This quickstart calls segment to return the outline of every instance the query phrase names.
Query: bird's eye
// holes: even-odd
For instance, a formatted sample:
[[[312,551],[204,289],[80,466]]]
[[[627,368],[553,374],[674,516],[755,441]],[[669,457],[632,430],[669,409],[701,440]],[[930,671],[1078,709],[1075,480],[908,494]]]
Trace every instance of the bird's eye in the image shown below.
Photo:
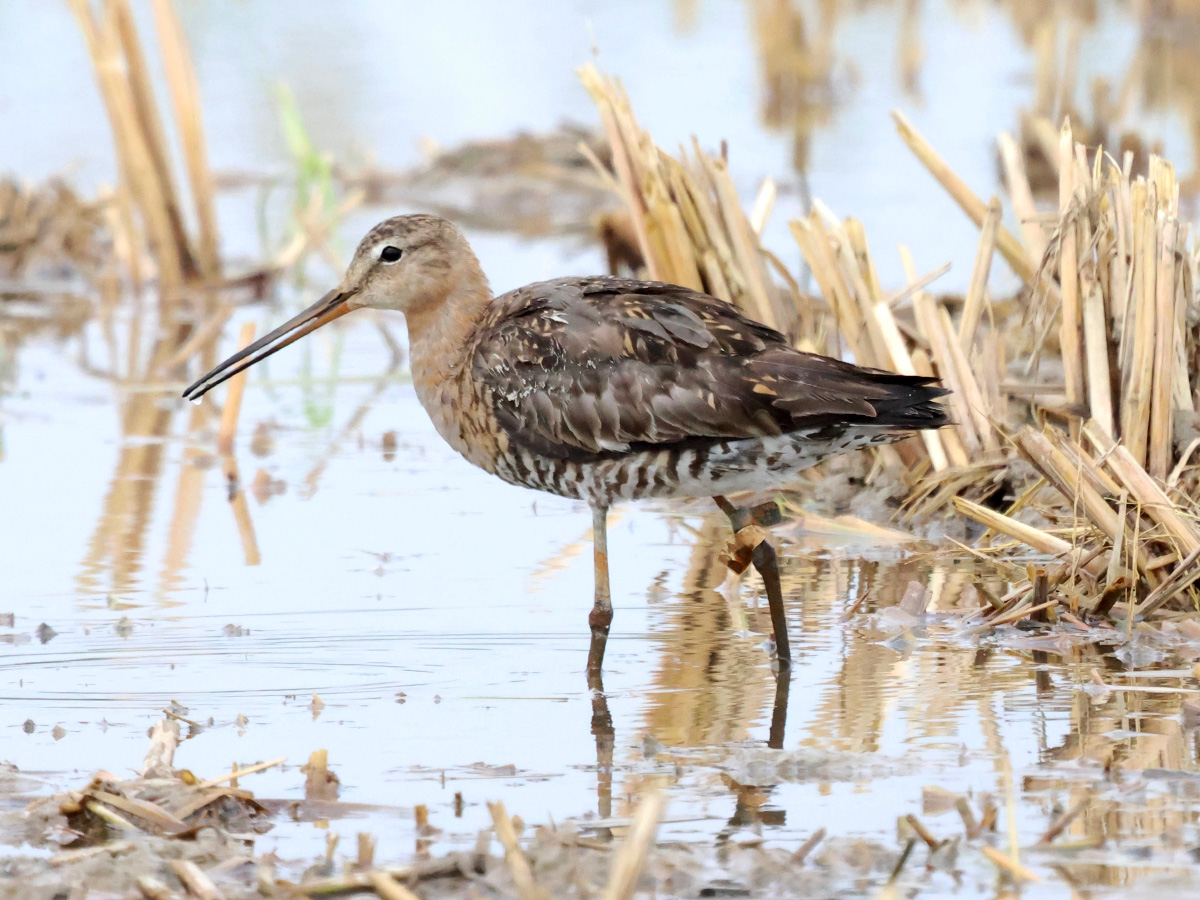
[[[380,252],[379,259],[385,263],[394,263],[400,260],[402,253],[401,249],[390,245],[382,248]]]

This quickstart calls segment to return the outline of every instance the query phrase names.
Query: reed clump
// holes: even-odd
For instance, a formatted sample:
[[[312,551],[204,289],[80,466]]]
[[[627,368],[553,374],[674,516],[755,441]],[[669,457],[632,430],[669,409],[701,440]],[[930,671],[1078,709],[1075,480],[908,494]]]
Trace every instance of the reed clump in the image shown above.
[[[1038,478],[1006,512],[1004,522],[959,500],[958,511],[1031,547],[1060,558],[1048,581],[1054,595],[1074,612],[1121,613],[1130,621],[1171,604],[1195,608],[1196,595],[1189,592],[1200,548],[1193,498],[1200,484],[1189,459],[1200,442],[1190,437],[1197,421],[1195,363],[1200,346],[1195,319],[1197,254],[1190,226],[1179,218],[1179,187],[1171,164],[1151,155],[1145,176],[1133,176],[1134,154],[1128,150],[1120,161],[1075,141],[1069,121],[1063,123],[1058,140],[1058,212],[1038,269],[1043,276],[1035,284],[1020,322],[1040,337],[1025,356],[1008,361],[1024,377],[1048,368],[1054,376],[1035,378],[1020,415],[1002,423],[1015,451],[1033,466]],[[1049,547],[1043,537],[1014,533],[1012,518],[1025,506],[1037,506],[1044,519],[1066,528],[1066,546]],[[1034,581],[1016,588],[1027,600],[1037,587]]]
[[[725,158],[706,155],[696,144],[674,157],[657,147],[637,123],[621,85],[588,67],[582,73],[612,145],[614,188],[625,200],[647,276],[695,287],[727,300],[790,336],[798,346],[909,374],[937,376],[950,390],[951,426],[878,452],[878,465],[897,469],[912,487],[906,514],[914,517],[949,508],[986,529],[975,552],[1031,552],[1052,558],[993,603],[990,618],[1004,622],[1061,608],[1067,614],[1144,616],[1168,606],[1193,606],[1200,538],[1194,495],[1200,490],[1198,385],[1193,374],[1200,365],[1200,317],[1196,289],[1199,258],[1190,225],[1180,218],[1178,181],[1169,162],[1151,155],[1144,175],[1135,174],[1136,154],[1128,149],[1120,159],[1077,141],[1067,120],[1054,141],[1057,202],[1053,211],[1037,206],[1017,143],[1005,135],[998,141],[1018,229],[1005,227],[1002,201],[978,196],[901,113],[893,114],[903,142],[980,229],[965,295],[939,299],[926,289],[949,265],[920,275],[902,246],[908,284],[898,292],[883,291],[861,221],[839,218],[818,200],[789,226],[824,300],[810,299],[757,238],[771,201],[767,190],[746,215],[729,179]],[[987,288],[996,255],[1024,282],[1017,297],[994,299]]]
[[[190,191],[192,230],[172,162],[166,126],[154,98],[154,90],[142,43],[128,0],[105,0],[96,10],[88,0],[69,0],[84,38],[112,129],[119,170],[119,185],[116,196],[121,237],[130,249],[131,277],[139,284],[143,275],[140,257],[148,248],[164,296],[197,279],[218,279],[221,269],[211,173],[208,164],[201,105],[189,52],[171,0],[153,0],[155,23]]]
[[[690,149],[681,148],[677,159],[659,148],[638,124],[625,91],[618,82],[589,64],[580,69],[580,78],[600,110],[601,122],[611,147],[613,176],[597,159],[596,168],[624,200],[630,219],[630,227],[649,278],[683,285],[733,303],[764,323],[794,336],[807,333],[807,304],[784,267],[762,246],[758,236],[774,202],[774,185],[767,180],[750,215],[743,210],[724,155],[707,154],[694,140]],[[586,145],[580,145],[581,152],[592,156]]]
[[[29,282],[32,288],[45,279],[61,280],[65,273],[91,278],[102,267],[104,254],[104,217],[101,204],[84,200],[60,178],[37,185],[24,185],[11,178],[0,179],[0,279]]]

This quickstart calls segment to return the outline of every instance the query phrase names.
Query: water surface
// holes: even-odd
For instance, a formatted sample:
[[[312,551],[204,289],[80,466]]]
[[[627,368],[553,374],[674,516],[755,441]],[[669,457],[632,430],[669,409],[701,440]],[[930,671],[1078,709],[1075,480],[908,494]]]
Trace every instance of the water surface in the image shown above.
[[[13,628],[0,628],[0,756],[64,789],[100,768],[123,774],[139,765],[149,727],[170,705],[204,726],[180,747],[176,763],[211,777],[237,763],[288,756],[288,765],[245,780],[260,797],[300,797],[306,755],[323,747],[360,819],[278,824],[258,845],[297,860],[321,853],[327,829],[376,832],[382,858],[405,859],[416,844],[411,808],[425,803],[437,829],[433,852],[469,843],[489,821],[485,801],[500,799],[530,822],[623,819],[650,785],[667,786],[672,800],[663,836],[691,840],[758,838],[793,847],[817,830],[899,846],[897,819],[916,813],[941,838],[963,833],[939,790],[964,795],[978,812],[992,797],[1026,846],[1085,793],[1097,799],[1063,840],[1105,842],[1070,854],[1026,854],[1025,862],[1047,880],[1025,896],[1063,896],[1065,880],[1096,889],[1194,880],[1196,740],[1178,716],[1183,693],[1117,692],[1097,702],[1081,689],[1098,669],[1109,683],[1197,689],[1186,645],[1133,661],[1163,670],[1161,679],[1129,679],[1112,648],[973,633],[962,625],[971,581],[995,574],[933,547],[811,536],[789,547],[785,572],[796,666],[783,700],[762,644],[767,619],[753,588],[718,590],[724,522],[700,506],[619,508],[609,525],[616,617],[601,694],[589,691],[584,674],[591,589],[590,516],[581,504],[511,488],[470,467],[442,444],[372,324],[357,316],[251,371],[233,458],[217,455],[213,407],[179,401],[180,388],[127,363],[133,346],[144,361],[155,326],[124,307],[63,338],[46,329],[6,339],[0,407],[0,612],[14,612]],[[595,118],[571,71],[599,47],[602,64],[624,80],[641,120],[667,148],[696,135],[709,147],[727,138],[740,190],[749,198],[768,174],[785,188],[767,236],[790,266],[799,260],[784,223],[802,204],[792,132],[761,124],[762,96],[752,10],[740,3],[538,3],[518,15],[495,3],[316,4],[180,2],[201,81],[214,166],[287,178],[290,168],[271,98],[274,82],[289,84],[317,144],[341,159],[372,154],[388,169],[416,164],[422,136],[444,145]],[[906,241],[923,269],[953,260],[946,288],[966,285],[976,231],[905,152],[886,117],[899,104],[982,195],[998,190],[991,138],[1029,101],[1032,58],[1003,7],[971,3],[925,5],[920,95],[903,91],[894,74],[899,10],[885,4],[844,12],[837,30],[839,105],[812,134],[807,187],[835,210],[864,220],[886,285],[900,283],[895,243]],[[113,179],[108,131],[78,35],[64,6],[19,1],[0,8],[0,132],[0,168],[34,180],[69,168],[84,190]],[[470,234],[496,289],[603,267],[601,252],[573,241]],[[880,756],[831,774],[796,772],[739,783],[746,754],[767,745]],[[1126,15],[1106,6],[1081,41],[1080,71],[1120,76],[1140,40]],[[224,193],[219,208],[226,256],[247,262],[261,255],[254,190]],[[338,277],[317,262],[305,286],[283,285],[275,304],[239,311],[219,352],[245,320],[267,329]],[[897,602],[914,579],[935,591],[932,618],[914,634],[890,633],[871,617]],[[973,849],[962,849],[962,884],[939,875],[921,886],[927,896],[992,896],[995,870]],[[1141,119],[1179,160],[1190,160],[1185,118],[1167,109]],[[342,226],[343,251],[377,218],[402,210],[359,209]],[[997,265],[993,291],[1013,286]],[[243,492],[230,504],[231,467]]]

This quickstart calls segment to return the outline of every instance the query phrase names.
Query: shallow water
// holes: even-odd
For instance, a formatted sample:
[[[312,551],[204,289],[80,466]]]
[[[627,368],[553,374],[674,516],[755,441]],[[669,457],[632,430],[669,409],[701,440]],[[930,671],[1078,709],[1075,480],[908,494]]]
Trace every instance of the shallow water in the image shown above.
[[[473,841],[495,798],[529,822],[624,819],[650,785],[667,785],[672,800],[662,835],[687,840],[750,839],[796,846],[817,829],[897,846],[897,819],[915,813],[939,838],[961,835],[963,825],[932,788],[967,795],[977,813],[990,794],[1024,846],[1088,791],[1097,799],[1062,840],[1104,837],[1104,848],[1024,854],[1022,861],[1047,880],[1025,896],[1064,896],[1064,885],[1185,889],[1196,880],[1198,745],[1179,717],[1181,698],[1198,689],[1186,645],[1133,660],[1161,677],[1128,678],[1114,648],[1033,645],[1033,638],[973,634],[962,625],[963,586],[984,575],[968,560],[925,547],[810,535],[787,548],[785,579],[797,666],[781,699],[762,644],[768,621],[752,589],[712,591],[724,524],[699,506],[621,508],[609,524],[616,616],[601,694],[584,680],[591,584],[589,514],[580,504],[510,488],[471,468],[441,443],[374,328],[364,321],[314,338],[250,373],[233,461],[244,492],[231,504],[226,465],[216,453],[213,405],[187,406],[177,384],[129,376],[129,345],[145,350],[153,326],[122,311],[63,340],[46,331],[6,342],[0,410],[0,613],[15,613],[13,628],[0,628],[0,757],[46,779],[42,790],[75,786],[96,768],[124,774],[140,763],[148,727],[169,707],[203,725],[180,747],[176,763],[209,777],[238,764],[288,756],[288,765],[243,780],[259,797],[302,798],[301,762],[324,747],[350,809],[344,819],[277,823],[257,846],[295,860],[321,853],[327,829],[378,834],[381,858],[405,859],[418,844],[411,809],[424,803],[441,835],[420,838],[433,852]],[[728,136],[742,194],[752,197],[763,174],[792,185],[791,138],[761,125],[752,20],[742,4],[667,4],[540,4],[541,33],[492,4],[359,4],[332,18],[323,4],[180,4],[197,59],[215,166],[277,173],[288,168],[270,101],[270,81],[290,83],[319,145],[340,156],[364,145],[395,169],[416,162],[415,138],[430,134],[443,144],[594,117],[570,69],[588,58],[593,34],[607,68],[623,77],[642,121],[666,147],[697,131],[707,144]],[[966,284],[976,232],[906,154],[885,116],[899,103],[981,194],[997,188],[990,139],[1028,99],[1030,59],[1004,13],[989,5],[933,5],[925,10],[924,101],[917,106],[892,77],[897,11],[879,6],[845,17],[837,42],[849,61],[847,99],[814,136],[809,186],[839,213],[859,216],[879,249],[905,240],[925,268],[953,259],[948,288]],[[106,124],[66,8],[29,2],[0,6],[0,131],[24,136],[0,145],[0,168],[37,179],[77,161],[84,186],[112,177]],[[564,242],[471,234],[496,287],[601,268],[601,253]],[[1081,70],[1120,74],[1138,39],[1128,21],[1107,8],[1082,41]],[[746,752],[767,745],[857,753],[821,770],[747,771]],[[870,616],[898,602],[912,579],[935,590],[932,618],[913,634],[894,634]],[[919,886],[926,896],[991,896],[995,870],[973,849],[961,850],[962,883],[938,874]],[[234,191],[219,207],[228,257],[258,255],[253,197]],[[1168,112],[1145,120],[1178,160],[1190,159],[1183,121]],[[236,317],[268,328],[326,282]],[[1098,668],[1110,684],[1182,689],[1167,693],[1118,691],[1096,703],[1082,690]],[[785,222],[800,200],[784,194],[769,235],[789,262]],[[47,56],[17,34],[37,34],[60,53],[56,79],[34,78]],[[384,210],[360,210],[343,227],[346,244]],[[900,280],[893,253],[876,250],[885,284]]]

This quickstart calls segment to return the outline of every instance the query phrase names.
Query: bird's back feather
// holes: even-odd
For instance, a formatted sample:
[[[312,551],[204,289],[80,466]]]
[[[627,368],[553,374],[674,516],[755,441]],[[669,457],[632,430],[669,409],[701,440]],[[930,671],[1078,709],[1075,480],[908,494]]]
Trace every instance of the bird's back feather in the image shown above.
[[[948,421],[937,398],[947,393],[933,379],[894,374],[792,349],[781,334],[744,316],[731,305],[681,286],[595,276],[536,283],[496,298],[474,333],[472,359],[473,376],[490,394],[497,422],[513,443],[545,457],[582,461],[607,458],[665,446],[690,445],[792,433],[833,434],[849,426],[867,425],[901,432],[942,426]]]

